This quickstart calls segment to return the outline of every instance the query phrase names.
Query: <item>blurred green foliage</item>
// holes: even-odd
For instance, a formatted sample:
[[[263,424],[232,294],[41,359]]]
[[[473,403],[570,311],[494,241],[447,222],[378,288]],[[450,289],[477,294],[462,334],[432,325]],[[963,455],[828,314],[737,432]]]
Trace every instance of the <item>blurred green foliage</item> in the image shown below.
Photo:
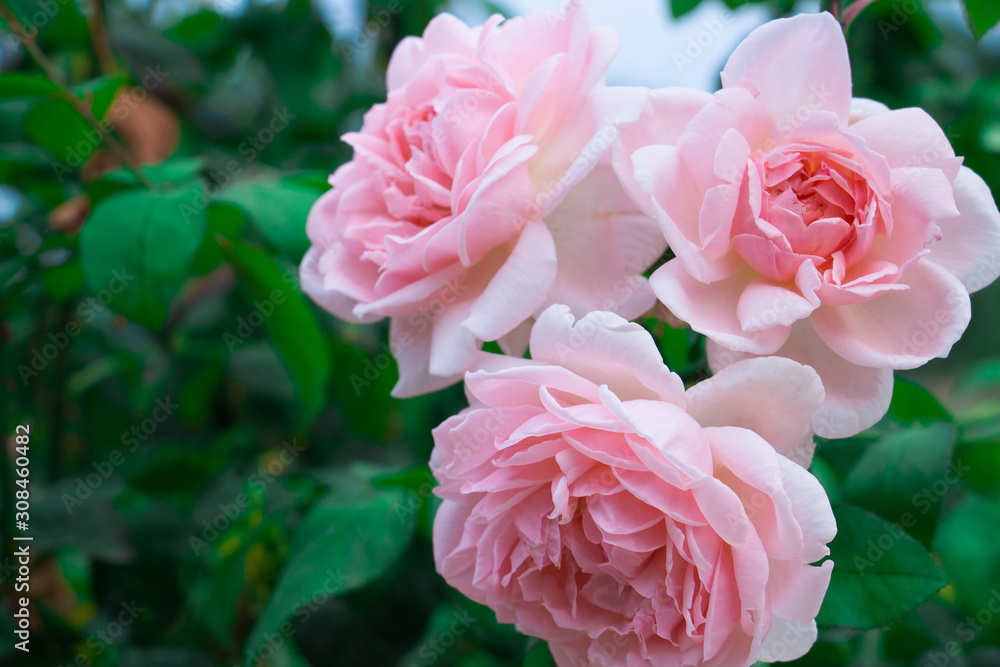
[[[222,14],[167,1],[146,3],[19,0],[7,4],[31,32],[63,87],[55,83],[8,30],[0,37],[5,72],[0,73],[0,193],[0,298],[0,430],[12,455],[16,425],[30,426],[33,623],[30,655],[15,650],[10,604],[0,615],[0,660],[6,665],[133,667],[392,665],[489,666],[552,665],[544,644],[497,623],[491,612],[449,589],[435,572],[429,538],[436,503],[427,466],[432,428],[466,404],[460,387],[404,402],[388,397],[397,376],[383,326],[348,326],[316,308],[298,288],[296,267],[306,247],[305,216],[335,167],[351,156],[338,136],[359,126],[363,111],[384,96],[383,74],[391,49],[403,35],[419,33],[439,7],[438,1],[370,1],[364,29],[334,38],[309,0],[259,4]],[[835,582],[820,618],[825,626],[814,650],[795,665],[1000,665],[1000,660],[1000,486],[1000,287],[975,295],[973,325],[951,356],[898,380],[891,412],[878,426],[852,439],[822,442],[813,469],[837,504],[841,534],[834,543]],[[967,27],[927,14],[916,0],[879,0],[861,10],[848,31],[857,95],[927,109],[945,128],[958,153],[1000,194],[1000,48],[980,46]],[[703,339],[650,321],[667,363],[690,380],[706,375]],[[13,534],[14,477],[10,457],[1,457],[2,541],[0,586],[8,602],[16,597]],[[968,0],[968,20],[980,36],[998,19],[993,2]],[[131,169],[90,121],[97,120],[140,164]],[[699,3],[675,1],[672,12],[680,16]],[[771,2],[775,15],[791,11],[793,2]]]

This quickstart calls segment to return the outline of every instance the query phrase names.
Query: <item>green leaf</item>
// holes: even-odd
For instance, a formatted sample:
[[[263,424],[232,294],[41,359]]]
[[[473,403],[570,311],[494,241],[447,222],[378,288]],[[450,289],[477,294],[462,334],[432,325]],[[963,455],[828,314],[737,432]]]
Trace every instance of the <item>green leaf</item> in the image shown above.
[[[226,20],[217,13],[206,9],[185,17],[184,19],[166,29],[164,35],[174,41],[189,47],[192,51],[201,52],[210,51],[218,46],[220,40],[225,39],[225,33],[227,26]]]
[[[139,170],[151,182],[170,187],[189,184],[197,180],[204,165],[204,159],[199,157],[182,157],[171,159],[155,165],[142,165]],[[117,193],[132,189],[144,189],[148,186],[141,182],[133,170],[127,167],[122,167],[107,173],[87,185],[87,192],[91,205],[95,206],[103,200]]]
[[[310,186],[291,181],[245,181],[229,187],[220,194],[218,201],[231,203],[244,209],[254,225],[269,244],[297,261],[301,258],[310,245],[305,230],[306,220],[309,210],[317,200],[321,192]]]
[[[230,241],[235,241],[239,239],[246,224],[246,215],[242,209],[227,203],[213,201],[207,208],[206,216],[208,231],[192,263],[192,272],[197,275],[206,274],[214,270],[226,260],[226,256],[216,239],[217,234]]]
[[[668,0],[670,7],[671,13],[674,18],[678,18],[694,10],[700,2],[700,0]]]
[[[144,451],[136,457],[134,464],[129,468],[127,478],[131,488],[151,496],[167,496],[171,494],[180,495],[209,486],[214,477],[219,475],[224,466],[226,460],[216,453],[193,447],[187,443],[180,444],[164,443],[149,451]]]
[[[224,341],[230,349],[236,349],[253,335],[254,326],[252,322],[261,321],[275,350],[288,372],[294,384],[303,418],[307,420],[317,413],[324,404],[327,380],[330,372],[329,353],[323,336],[310,305],[302,295],[294,276],[284,270],[266,253],[249,245],[225,242],[224,246],[252,295],[250,309],[244,317],[245,324],[238,323],[232,330],[224,335]]]
[[[860,508],[837,503],[833,507],[839,531],[831,546],[831,558],[835,564],[829,589],[817,619],[821,625],[869,629],[886,626],[913,609],[948,583],[928,551],[899,526],[888,522]]]
[[[1000,551],[1000,503],[970,495],[944,517],[935,540],[935,545],[943,567],[954,587],[957,599],[963,609],[972,612],[996,606],[991,600],[996,596],[996,589],[1000,580],[1000,561],[997,556]]]
[[[0,183],[15,185],[24,181],[39,180],[51,182],[52,172],[51,159],[45,151],[32,145],[23,143],[15,144],[0,144]]]
[[[30,37],[36,38],[44,50],[51,48],[69,49],[73,48],[82,49],[87,48],[90,42],[86,21],[80,10],[80,2],[67,0],[6,0],[6,4],[13,12]],[[0,18],[0,27],[6,27],[6,21]]]
[[[885,519],[900,524],[926,546],[930,545],[946,492],[959,482],[961,473],[951,461],[957,434],[956,426],[944,423],[938,423],[928,427],[916,426],[886,436],[866,450],[845,479],[842,490],[844,500],[873,511]]]
[[[392,439],[387,434],[391,429],[399,427],[393,413],[401,408],[400,403],[391,399],[390,393],[399,375],[388,346],[384,344],[375,351],[368,351],[359,342],[356,335],[358,329],[357,325],[348,325],[340,330],[340,335],[331,339],[330,344],[333,363],[342,381],[332,383],[332,401],[338,408],[351,432],[375,441]]]
[[[704,355],[704,338],[689,328],[673,328],[667,323],[655,318],[647,318],[640,322],[654,338],[665,363],[670,370],[684,377],[694,373],[700,372],[705,360]]]
[[[197,203],[203,195],[200,183],[164,192],[141,190],[127,191],[104,200],[92,212],[80,234],[79,242],[84,274],[88,284],[111,309],[151,329],[159,329],[164,322],[172,300],[186,279],[188,265],[200,245],[205,225],[203,212],[197,209]]]
[[[841,486],[842,482],[837,473],[821,455],[815,455],[810,465],[809,470],[817,479],[821,484],[831,502],[839,502],[841,499]]]
[[[61,179],[63,174],[81,167],[103,143],[101,132],[94,128],[74,106],[64,99],[54,99],[39,103],[28,115],[26,120],[28,136],[38,145],[46,149],[57,160],[56,175]],[[123,76],[102,77],[74,87],[73,92],[91,111],[96,120],[103,121],[119,89],[124,83]]]
[[[973,430],[981,432],[984,426],[993,434],[1000,434],[1000,429],[991,428],[1000,414],[1000,359],[994,358],[975,364],[958,379],[950,393],[951,402],[960,421],[967,426],[971,423],[977,424]]]
[[[275,547],[269,537],[276,532],[276,521],[272,518],[259,524],[227,530],[224,537],[220,538],[217,558],[202,558],[203,565],[198,576],[189,581],[190,591],[188,599],[191,613],[197,624],[213,637],[214,641],[224,646],[232,642],[233,626],[239,613],[238,605],[230,605],[220,610],[216,601],[223,599],[236,601],[246,599],[245,590],[255,583],[260,570],[274,567]],[[248,515],[253,512],[248,508]]]
[[[891,419],[903,424],[942,422],[954,422],[953,417],[937,398],[926,389],[913,381],[904,378],[896,377],[894,384],[893,394],[888,414]]]
[[[919,665],[917,661],[920,655],[938,645],[937,639],[929,626],[932,622],[941,627],[947,627],[942,618],[934,618],[929,608],[938,604],[937,599],[924,604],[924,608],[905,615],[901,620],[887,629],[881,637],[881,654],[884,659],[908,665],[914,664]],[[941,614],[941,609],[932,610]]]
[[[42,274],[42,281],[50,297],[57,303],[65,303],[77,293],[83,282],[83,276],[80,262],[74,258],[60,264],[45,268]]]
[[[857,461],[869,448],[883,437],[896,429],[883,427],[892,425],[883,420],[874,427],[849,438],[830,440],[818,437],[816,454],[822,457],[839,480],[843,480],[854,467]]]
[[[269,637],[290,635],[291,620],[298,610],[309,604],[361,588],[379,578],[399,559],[409,544],[414,531],[414,522],[396,512],[406,497],[400,492],[371,493],[348,504],[332,496],[325,497],[306,516],[296,530],[290,557],[246,644],[244,666],[253,667]]]
[[[977,38],[983,37],[1000,19],[1000,4],[994,0],[965,0],[965,7],[969,23],[973,31]]]
[[[416,464],[399,471],[377,475],[372,478],[372,485],[378,488],[395,488],[403,491],[407,494],[406,499],[399,511],[400,514],[413,514],[416,518],[418,532],[432,540],[434,516],[441,500],[432,492],[437,483],[427,464]]]
[[[547,643],[543,641],[537,641],[528,652],[524,660],[524,667],[555,667],[555,663],[552,657]]]
[[[1000,477],[997,473],[1000,468],[1000,434],[991,437],[977,438],[963,438],[956,447],[956,464],[962,473],[962,479],[965,486],[995,499],[1000,499]]]
[[[59,93],[59,86],[46,77],[22,72],[0,73],[0,100],[12,99],[26,97],[47,96]]]

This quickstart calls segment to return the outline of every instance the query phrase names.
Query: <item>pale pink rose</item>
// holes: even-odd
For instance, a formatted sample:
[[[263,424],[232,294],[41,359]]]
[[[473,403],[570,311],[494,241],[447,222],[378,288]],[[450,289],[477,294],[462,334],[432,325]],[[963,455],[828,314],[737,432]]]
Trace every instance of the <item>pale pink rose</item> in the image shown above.
[[[680,377],[665,368],[654,340],[638,325],[606,312],[593,312],[575,323],[567,307],[553,306],[542,314],[530,334],[531,361],[510,359],[506,369],[468,373],[465,380],[472,407],[437,427],[431,463],[443,500],[433,525],[437,570],[464,595],[495,610],[498,619],[548,641],[557,663],[564,667],[588,665],[744,667],[759,660],[791,660],[805,654],[816,638],[815,618],[828,586],[833,562],[810,566],[826,556],[837,526],[822,485],[804,468],[812,454],[811,416],[823,401],[823,387],[814,370],[778,357],[742,361],[686,391]]]
[[[667,245],[653,220],[641,214],[623,190],[610,163],[610,148],[618,136],[618,124],[637,120],[645,90],[605,88],[602,77],[619,44],[615,32],[589,28],[585,11],[575,6],[567,12],[542,11],[504,21],[498,16],[473,29],[449,14],[440,15],[429,24],[422,38],[406,37],[394,51],[387,73],[388,100],[367,112],[362,129],[343,138],[354,147],[354,159],[331,176],[332,189],[321,198],[310,213],[306,229],[313,244],[301,266],[303,289],[319,304],[343,319],[364,323],[391,316],[391,347],[401,366],[395,396],[415,395],[452,384],[482,360],[481,342],[497,340],[505,353],[523,354],[532,318],[552,302],[569,304],[578,314],[602,307],[634,318],[656,303],[642,272],[656,261]]]
[[[830,14],[776,20],[754,31],[734,52],[722,74],[723,88],[714,95],[674,88],[652,92],[641,120],[626,131],[616,151],[615,166],[641,206],[657,219],[676,257],[657,270],[650,281],[659,299],[678,317],[709,338],[708,357],[713,370],[753,355],[781,355],[812,366],[825,382],[826,402],[813,421],[817,434],[844,438],[872,425],[887,411],[892,391],[892,369],[910,369],[947,354],[970,322],[970,293],[991,283],[1000,271],[1000,215],[985,182],[961,164],[940,127],[921,109],[890,110],[870,100],[852,99],[850,66],[841,27]]]

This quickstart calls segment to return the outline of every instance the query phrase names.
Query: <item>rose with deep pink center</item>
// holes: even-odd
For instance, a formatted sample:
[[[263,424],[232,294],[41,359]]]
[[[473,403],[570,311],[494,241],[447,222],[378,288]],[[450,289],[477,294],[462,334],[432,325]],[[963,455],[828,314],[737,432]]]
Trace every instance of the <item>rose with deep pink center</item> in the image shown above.
[[[735,51],[722,73],[723,88],[713,95],[681,88],[652,91],[640,121],[626,130],[616,152],[616,168],[638,204],[656,218],[675,255],[649,279],[659,299],[672,314],[709,338],[708,357],[714,370],[750,355],[781,355],[814,367],[823,379],[827,401],[815,417],[819,435],[844,438],[872,425],[887,411],[892,391],[892,370],[913,368],[947,354],[969,324],[969,293],[986,286],[1000,274],[1000,216],[987,185],[957,158],[940,127],[921,109],[890,110],[876,102],[852,98],[849,60],[841,27],[829,13],[774,21],[754,31]]]
[[[820,482],[806,470],[813,452],[810,418],[824,398],[817,373],[793,361],[777,357],[741,361],[689,389],[663,363],[654,339],[640,326],[603,311],[575,320],[564,307],[553,306],[540,316],[531,334],[531,360],[509,360],[506,368],[466,375],[471,407],[436,428],[431,467],[441,486],[436,491],[444,500],[435,517],[434,542],[437,568],[449,583],[526,633],[546,639],[559,667],[589,665],[747,667],[757,661],[787,661],[803,656],[816,639],[816,617],[835,564],[811,565],[827,556],[837,526]]]
[[[391,350],[399,361],[400,379],[393,394],[405,396],[428,392],[459,381],[463,372],[491,362],[492,356],[480,351],[485,341],[496,341],[504,352],[522,355],[533,318],[552,302],[569,305],[578,315],[600,308],[634,318],[656,303],[643,273],[667,246],[654,221],[639,212],[618,181],[608,159],[619,126],[638,119],[644,90],[604,87],[603,75],[617,48],[617,35],[606,29],[590,29],[584,8],[574,6],[570,12],[543,11],[505,21],[497,15],[476,29],[445,13],[431,21],[422,37],[406,37],[395,50],[387,71],[388,100],[367,111],[362,129],[344,136],[355,156],[331,176],[332,188],[312,208],[306,228],[312,244],[300,267],[304,291],[330,312],[355,323],[391,318]]]

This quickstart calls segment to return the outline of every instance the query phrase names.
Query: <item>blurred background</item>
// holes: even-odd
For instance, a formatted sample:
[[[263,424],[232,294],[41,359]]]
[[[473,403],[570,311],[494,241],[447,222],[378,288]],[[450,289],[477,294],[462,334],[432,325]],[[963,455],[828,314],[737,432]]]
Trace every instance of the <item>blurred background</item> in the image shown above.
[[[551,666],[546,645],[522,635],[446,586],[433,567],[429,530],[436,506],[427,465],[433,427],[466,405],[460,387],[401,402],[388,396],[397,376],[384,325],[348,326],[314,307],[298,288],[296,265],[308,246],[304,218],[334,169],[351,156],[339,135],[359,127],[364,110],[384,98],[384,70],[393,46],[445,10],[472,22],[559,5],[546,0],[319,0],[190,2],[181,0],[16,0],[0,3],[0,432],[7,456],[0,456],[0,590],[0,664],[64,667]],[[1000,462],[1000,283],[975,295],[972,326],[950,356],[899,379],[891,413],[874,429],[848,441],[822,442],[813,470],[834,498],[854,505],[872,540],[835,541],[836,590],[853,589],[869,597],[852,629],[825,626],[814,649],[797,666],[995,667],[1000,660]],[[1000,194],[1000,29],[1000,5],[993,0],[875,0],[858,13],[848,31],[856,93],[895,107],[921,106],[939,121],[959,154]],[[817,1],[586,0],[593,23],[620,29],[624,46],[609,75],[610,84],[717,88],[718,73],[734,46],[756,26],[774,17],[821,8]],[[650,321],[669,366],[691,378],[704,373],[703,340]],[[895,554],[916,549],[934,560],[923,585],[893,570]],[[16,649],[14,614],[23,595],[31,597],[30,654]],[[19,588],[14,535],[32,535],[30,592]],[[15,508],[29,489],[28,528],[15,525]],[[20,455],[30,459],[28,483],[16,473]]]

